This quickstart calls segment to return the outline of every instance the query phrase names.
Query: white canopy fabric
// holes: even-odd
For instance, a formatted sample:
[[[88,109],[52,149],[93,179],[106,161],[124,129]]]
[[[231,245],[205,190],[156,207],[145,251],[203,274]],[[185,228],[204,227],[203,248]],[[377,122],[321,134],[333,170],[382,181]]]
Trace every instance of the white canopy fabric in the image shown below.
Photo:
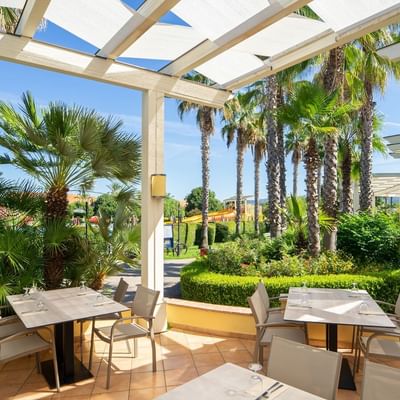
[[[167,74],[179,78],[187,72],[195,70],[205,75],[217,84],[216,88],[232,90],[274,73],[381,27],[400,20],[400,0],[228,0],[146,0],[136,11],[122,0],[0,0],[0,6],[18,8],[23,10],[19,26],[16,31],[18,40],[13,41],[19,51],[12,49],[11,42],[0,44],[0,58],[7,59],[71,73],[90,76],[93,64],[109,65],[109,70],[96,71],[96,79],[115,70],[120,71],[125,69],[117,65],[120,57],[134,68],[135,59],[143,59],[170,62],[159,71],[160,81],[174,93],[174,84],[164,79]],[[35,39],[26,44],[25,37],[31,39],[31,33],[43,18],[97,48],[97,53],[82,55],[77,48],[68,50],[50,45],[42,46]],[[307,5],[316,14],[308,13],[309,17],[299,15],[296,11]],[[99,58],[112,61],[111,65],[93,62]],[[161,23],[160,19],[166,15],[171,23]],[[126,79],[121,71],[120,85],[125,85]],[[210,102],[216,102],[212,91]],[[128,68],[126,73],[132,75],[132,68]]]

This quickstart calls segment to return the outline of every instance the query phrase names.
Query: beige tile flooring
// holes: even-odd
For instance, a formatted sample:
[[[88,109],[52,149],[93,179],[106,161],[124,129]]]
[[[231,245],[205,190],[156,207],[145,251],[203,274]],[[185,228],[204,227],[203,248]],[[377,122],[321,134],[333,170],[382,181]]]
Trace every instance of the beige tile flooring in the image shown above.
[[[149,400],[226,362],[231,362],[246,367],[251,360],[254,342],[249,340],[212,336],[180,330],[171,330],[157,336],[157,355],[158,369],[156,373],[151,372],[151,354],[150,341],[145,338],[139,339],[139,354],[137,358],[131,358],[126,342],[120,342],[115,345],[114,351],[119,353],[114,356],[112,363],[112,371],[111,388],[106,391],[105,382],[107,363],[107,345],[99,341],[95,343],[96,354],[92,371],[94,378],[76,384],[62,387],[60,394],[49,389],[44,379],[36,371],[34,367],[34,357],[29,357],[11,362],[0,367],[0,399],[16,399],[20,400],[53,399],[63,398],[67,399],[120,400]],[[359,400],[359,392],[339,390],[338,400]],[[84,361],[87,366],[89,342],[84,343]],[[362,377],[359,373],[355,379],[359,390]]]

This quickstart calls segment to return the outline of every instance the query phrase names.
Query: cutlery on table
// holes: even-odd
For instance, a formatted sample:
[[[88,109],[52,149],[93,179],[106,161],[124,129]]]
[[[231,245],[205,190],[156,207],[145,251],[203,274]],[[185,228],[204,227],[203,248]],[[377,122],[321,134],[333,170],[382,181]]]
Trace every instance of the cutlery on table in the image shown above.
[[[93,304],[93,306],[98,307],[96,306],[101,306],[114,304],[114,302],[112,301],[108,301],[110,302],[105,302]]]
[[[40,310],[33,310],[23,311],[20,313],[26,315],[39,313],[48,311],[48,309],[42,309]]]
[[[283,384],[280,384],[274,388],[270,390],[265,394],[264,393],[263,397],[268,399],[272,393],[278,390],[284,386]]]
[[[279,383],[278,381],[274,383],[267,388],[256,400],[262,400],[267,394],[268,396],[268,393],[276,387],[278,387],[280,385],[280,381]]]

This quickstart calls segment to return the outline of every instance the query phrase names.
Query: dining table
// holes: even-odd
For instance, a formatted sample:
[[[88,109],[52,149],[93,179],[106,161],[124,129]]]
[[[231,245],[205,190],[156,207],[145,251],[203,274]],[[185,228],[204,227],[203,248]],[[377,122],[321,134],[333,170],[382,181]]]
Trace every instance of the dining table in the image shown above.
[[[396,327],[386,314],[366,290],[348,289],[316,288],[300,287],[292,287],[289,290],[284,316],[284,320],[294,322],[314,323],[325,324],[326,330],[326,346],[327,350],[338,352],[338,325],[346,325],[357,327],[366,326],[371,327],[394,328]],[[339,383],[339,389],[357,390],[349,363],[347,359],[343,357]]]
[[[36,329],[46,326],[54,326],[55,345],[59,372],[60,385],[75,383],[93,377],[90,372],[79,359],[75,357],[74,348],[74,321],[85,319],[91,319],[105,314],[118,313],[128,310],[127,307],[87,287],[73,287],[67,288],[43,291],[22,295],[8,295],[7,300],[27,329]],[[42,361],[41,366],[42,372],[51,388],[55,387],[54,371],[52,361]]]
[[[264,375],[251,371],[247,369],[231,363],[226,363],[200,376],[157,397],[156,400],[231,400],[265,400],[267,397],[260,396],[273,386],[278,389],[270,393],[268,400],[322,400],[322,398],[286,384],[277,381]]]

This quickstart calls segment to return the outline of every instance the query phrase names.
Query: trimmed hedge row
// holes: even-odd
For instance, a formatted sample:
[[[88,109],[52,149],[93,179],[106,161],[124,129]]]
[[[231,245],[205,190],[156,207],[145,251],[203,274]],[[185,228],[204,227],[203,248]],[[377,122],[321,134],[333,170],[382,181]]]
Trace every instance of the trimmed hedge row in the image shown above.
[[[247,297],[252,295],[260,278],[253,276],[235,276],[225,275],[209,272],[204,261],[196,261],[181,270],[181,290],[183,299],[223,305],[248,306]],[[280,293],[287,293],[290,287],[299,286],[306,280],[308,287],[335,288],[351,288],[353,281],[357,283],[359,288],[367,290],[373,298],[389,302],[394,304],[400,291],[400,270],[361,275],[344,274],[332,275],[312,275],[296,277],[276,277],[263,279],[269,293],[271,297],[279,296]]]

